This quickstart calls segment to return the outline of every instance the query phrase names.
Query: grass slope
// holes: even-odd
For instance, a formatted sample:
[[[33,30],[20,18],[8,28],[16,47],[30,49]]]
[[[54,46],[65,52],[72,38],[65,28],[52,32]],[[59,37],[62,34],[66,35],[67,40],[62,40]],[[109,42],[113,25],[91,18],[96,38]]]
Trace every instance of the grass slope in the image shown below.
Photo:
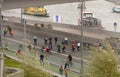
[[[36,69],[30,66],[23,63],[21,63],[12,59],[11,59],[7,57],[5,57],[5,66],[8,67],[12,67],[24,69],[25,76],[23,77],[53,77],[53,76],[49,74],[38,69]]]

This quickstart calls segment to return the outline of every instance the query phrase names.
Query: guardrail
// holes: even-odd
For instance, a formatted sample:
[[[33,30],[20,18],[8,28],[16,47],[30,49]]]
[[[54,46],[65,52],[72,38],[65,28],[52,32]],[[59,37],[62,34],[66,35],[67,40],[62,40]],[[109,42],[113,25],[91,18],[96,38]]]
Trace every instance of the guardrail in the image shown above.
[[[15,71],[7,75],[6,77],[24,77],[24,70],[18,68],[6,67],[5,69],[9,70],[7,71],[10,72],[10,70],[15,70]]]

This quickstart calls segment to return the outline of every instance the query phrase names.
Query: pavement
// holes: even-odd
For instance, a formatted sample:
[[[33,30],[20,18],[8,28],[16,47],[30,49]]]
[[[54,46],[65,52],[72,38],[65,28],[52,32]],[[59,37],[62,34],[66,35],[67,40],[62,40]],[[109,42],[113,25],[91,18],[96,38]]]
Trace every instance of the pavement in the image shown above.
[[[60,77],[64,77],[63,75],[59,75],[58,70],[60,65],[64,66],[65,61],[66,63],[66,59],[68,55],[68,54],[72,54],[73,58],[73,67],[70,67],[69,70],[70,74],[69,72],[69,77],[79,77],[80,71],[80,62],[81,58],[80,56],[80,52],[76,50],[75,53],[72,53],[71,50],[70,42],[69,45],[67,45],[66,53],[65,54],[56,52],[56,45],[53,45],[54,48],[53,49],[51,54],[47,56],[45,61],[45,63],[46,61],[45,66],[41,66],[39,60],[39,54],[41,54],[40,49],[42,48],[40,47],[44,45],[44,36],[49,35],[57,36],[55,34],[51,34],[47,32],[39,31],[40,30],[30,29],[28,26],[27,29],[27,40],[26,38],[27,42],[25,46],[24,35],[24,30],[23,25],[14,25],[14,23],[12,23],[8,22],[3,24],[2,28],[4,28],[5,25],[9,24],[12,28],[14,32],[14,36],[12,37],[11,38],[8,34],[7,37],[3,37],[2,40],[3,38],[3,47],[5,47],[5,44],[7,41],[8,47],[11,51],[6,51],[5,49],[5,54],[6,54],[13,58],[19,60],[17,61],[23,60],[21,61],[28,63],[26,64],[30,64],[34,66],[34,65],[38,67],[35,68],[39,68],[43,67],[41,68],[46,71],[46,70],[50,73],[55,74]],[[37,50],[34,54],[34,51],[24,50],[26,49],[26,45],[31,44],[33,45],[33,36],[37,36],[38,38],[38,45],[36,46]],[[80,31],[78,30],[76,30],[71,28],[67,28],[63,27],[65,28],[55,26],[54,28],[53,26],[53,29],[65,32],[70,32],[68,33],[80,35]],[[87,66],[86,66],[89,61],[90,51],[88,50],[84,50],[83,53],[84,53],[83,57],[88,59],[84,59],[84,66],[85,72],[89,72],[87,70]],[[84,34],[86,35],[84,36],[89,36],[89,37],[91,36],[96,37],[102,39],[103,39],[107,36],[103,34],[99,35],[96,33],[92,32],[92,33],[88,31],[87,33],[87,30]],[[24,61],[20,56],[16,55],[16,53],[18,49],[20,44],[23,45],[22,53],[23,53],[25,57],[24,56]],[[58,43],[61,43],[62,37],[64,36],[61,36],[61,39],[60,37]],[[14,17],[9,20],[13,21],[15,19]],[[16,18],[16,22],[20,22],[17,20]],[[28,22],[30,22],[29,19]],[[44,52],[43,54],[45,54]]]
[[[36,36],[37,36],[38,40],[38,46],[41,47],[44,45],[44,38],[45,36],[50,37],[58,36],[59,35],[51,34],[51,33],[40,30],[36,30],[32,28],[32,29],[28,27],[27,28],[27,40],[31,43],[33,44],[33,37]],[[10,45],[8,46],[12,46],[12,45],[16,46],[17,49],[19,45],[17,44],[18,45],[14,45],[15,43],[13,42],[18,42],[19,44],[21,40],[23,43],[22,42],[23,46],[25,41],[24,40],[24,30],[23,25],[12,25],[15,23],[8,23],[6,24],[11,24],[12,29],[13,27],[14,32],[14,36],[12,37],[11,38],[8,34],[7,37],[4,39],[9,40],[10,40],[8,44]],[[68,43],[70,44],[66,46],[66,54],[72,54],[74,56],[79,57],[80,55],[80,51],[75,50],[76,53],[73,53],[71,50],[71,44],[70,46],[71,42]],[[84,56],[88,56],[89,55],[89,51],[87,50],[84,51]],[[59,38],[58,44],[61,44],[61,42],[63,38],[64,37],[66,36],[59,36],[62,38]],[[53,49],[56,53],[57,48],[56,50],[56,44],[55,46],[53,41]]]
[[[26,19],[27,23],[27,24],[34,25],[36,23],[40,23],[51,24],[52,25],[54,30],[63,31],[61,32],[66,32],[74,34],[81,35],[81,32],[79,27],[77,27],[74,25],[67,24],[63,24],[48,22],[43,22],[37,21]],[[98,33],[92,32],[88,30],[85,30],[84,32],[84,36],[95,38],[104,39],[107,37],[109,37],[109,35]],[[17,17],[12,17],[14,16],[10,17],[7,17],[5,18],[9,20],[7,21],[16,22],[20,22],[21,19]],[[75,26],[76,28],[74,30],[74,28]],[[93,30],[95,30],[94,28]],[[69,27],[66,27],[67,26]],[[73,26],[74,26],[74,27],[73,27]]]
[[[44,65],[42,64],[40,64],[39,55],[37,52],[35,54],[34,51],[28,52],[22,52],[23,55],[19,55],[19,53],[17,56],[15,51],[17,50],[8,49],[10,50],[3,50],[3,51],[6,55],[7,56],[18,61],[23,62],[36,68],[42,69],[44,71],[50,73],[59,77],[64,77],[64,75],[60,75],[59,72],[59,67],[61,64],[64,68],[63,62],[64,64],[65,60],[61,58],[55,57],[54,57],[50,55],[46,57],[45,56],[45,61]],[[75,76],[73,77],[79,77],[79,67],[78,69],[79,65],[80,64],[73,62],[73,67],[71,67],[69,68],[69,72],[68,76],[71,77]]]
[[[53,49],[51,52],[52,52],[52,54],[48,56],[47,60],[45,61],[48,62],[51,64],[51,67],[55,67],[56,66],[55,70],[53,70],[54,72],[58,74],[58,67],[61,65],[63,65],[63,67],[66,60],[66,56],[67,58],[68,54],[72,54],[73,58],[73,65],[75,65],[71,68],[70,69],[72,73],[79,74],[80,70],[80,51],[77,51],[76,49],[75,53],[72,53],[71,51],[71,47],[70,42],[66,49],[66,53],[65,54],[61,53],[57,53],[56,51],[57,49],[56,50],[56,45],[53,45],[54,48]],[[4,23],[2,27],[3,27],[7,24],[9,24],[12,28],[14,32],[14,36],[12,37],[11,37],[8,35],[6,35],[8,36],[3,38],[3,46],[5,46],[5,42],[9,43],[8,44],[8,47],[14,51],[11,55],[16,53],[18,48],[19,48],[20,43],[21,44],[24,46],[25,46],[24,35],[24,30],[23,25],[16,25],[13,23],[7,22],[5,23]],[[37,60],[39,60],[39,56],[38,55],[42,53],[40,51],[41,48],[44,44],[44,36],[49,35],[49,37],[52,36],[56,36],[55,34],[51,34],[48,32],[46,32],[27,27],[27,44],[31,43],[32,45],[33,43],[33,37],[36,36],[38,37],[38,45],[36,47],[37,49],[38,50],[36,51],[40,53],[38,54],[37,55]],[[68,33],[80,35],[80,31],[76,27],[72,27],[71,29],[71,27],[67,25],[66,27],[65,24],[61,24],[61,28],[59,24],[59,26],[54,24],[55,23],[51,23],[53,24],[53,29],[56,30],[64,32],[68,32]],[[109,37],[110,34],[106,35],[108,34],[94,33],[96,32],[85,31],[84,34],[84,36],[93,37],[93,38],[106,39],[104,38]],[[86,58],[88,59],[83,61],[86,62],[83,64],[89,63],[90,50],[89,52],[89,50],[84,50],[83,52],[83,56]],[[16,18],[12,17],[13,18],[8,18],[8,20],[14,22],[12,21],[19,22],[20,20],[20,18]],[[37,22],[38,21],[35,21],[27,20],[28,25],[29,24],[33,24]],[[60,44],[62,39],[60,39],[65,36],[61,36],[62,37],[58,39],[60,40],[59,41],[58,43]],[[23,51],[24,51],[25,47],[23,47]],[[87,70],[86,64],[85,67]],[[28,54],[32,53],[34,53],[32,52],[31,52]],[[29,56],[34,55],[32,54]],[[52,70],[52,69],[53,68],[49,69]],[[85,70],[86,72],[88,71],[86,70]],[[117,37],[117,32],[116,35]],[[35,61],[38,62],[40,61]],[[15,56],[14,54],[13,56]],[[47,23],[48,25],[48,22]]]
[[[32,29],[27,28],[27,46],[29,43],[33,44],[33,36],[36,35],[37,35],[38,39],[39,37],[38,42],[38,46],[36,46],[37,50],[36,54],[35,55],[34,51],[28,51],[28,49],[26,50],[25,51],[26,47],[25,49],[26,45],[25,47],[24,34],[23,27],[21,27],[17,25],[14,25],[13,27],[13,23],[6,23],[9,24],[11,26],[14,32],[14,36],[12,37],[11,38],[8,34],[7,37],[3,37],[2,40],[3,38],[3,47],[5,47],[5,43],[7,42],[8,48],[13,51],[5,51],[5,53],[11,56],[16,59],[19,58],[18,60],[22,59],[18,56],[16,56],[16,53],[18,49],[20,44],[23,45],[23,50],[22,50],[25,57],[23,61],[23,58],[22,61],[27,62],[29,62],[26,64],[31,64],[36,66],[41,67],[39,60],[39,54],[41,54],[40,49],[43,44],[44,46],[43,35],[42,37],[43,33],[44,32],[42,32]],[[69,77],[74,77],[72,76],[78,77],[80,73],[80,52],[78,51],[74,52],[76,53],[71,53],[70,45],[68,45],[66,51],[66,53],[64,54],[58,53],[57,54],[56,49],[52,49],[54,50],[50,52],[53,52],[48,56],[46,60],[45,60],[47,65],[46,65],[42,68],[45,68],[49,66],[50,67],[44,70],[49,70],[58,75],[59,75],[58,70],[60,65],[64,66],[65,61],[66,63],[66,59],[68,55],[68,54],[72,54],[73,56],[73,67],[69,68],[70,72],[69,70],[70,74],[69,72]],[[86,51],[85,50],[84,55],[88,55],[89,53],[90,52]],[[5,23],[4,23],[2,28],[7,24]],[[84,66],[85,66],[84,68],[86,69],[87,68],[85,64]],[[58,76],[61,77],[65,77],[63,76]],[[84,62],[86,63],[85,59]],[[56,45],[53,46],[56,47]],[[88,71],[86,70],[85,70],[86,72]],[[48,34],[50,33],[45,33]],[[35,59],[35,63],[34,61]],[[60,41],[59,42],[60,44]]]

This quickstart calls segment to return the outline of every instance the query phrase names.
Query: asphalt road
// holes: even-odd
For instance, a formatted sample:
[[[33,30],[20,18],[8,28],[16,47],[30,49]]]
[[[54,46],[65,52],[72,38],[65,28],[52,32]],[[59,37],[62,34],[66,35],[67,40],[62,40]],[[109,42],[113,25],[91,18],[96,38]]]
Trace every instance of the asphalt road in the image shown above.
[[[11,26],[14,32],[14,36],[12,37],[9,36],[9,34],[5,37],[3,38],[3,42],[4,44],[7,40],[8,45],[11,49],[15,49],[17,53],[17,49],[18,49],[20,44],[22,44],[24,46],[25,43],[24,38],[24,29],[23,25],[19,25],[14,23],[7,22],[7,24],[5,23],[2,24],[2,28],[3,28],[8,24]],[[75,52],[74,54],[71,50],[71,47],[70,42],[67,46],[66,52],[65,54],[59,53],[56,52],[57,48],[56,50],[56,45],[54,43],[53,41],[53,48],[52,52],[55,52],[51,54],[49,58],[50,61],[54,63],[59,65],[62,64],[64,65],[65,62],[68,54],[72,54],[73,58],[74,65],[75,65],[74,69],[78,71],[79,71],[79,68],[77,68],[81,65],[79,65],[80,61],[80,51],[75,50]],[[41,45],[42,47],[44,44],[44,38],[45,36],[50,37],[58,36],[56,34],[52,34],[48,32],[41,30],[33,28],[32,28],[27,25],[27,33],[26,31],[27,35],[27,39],[33,44],[33,37],[36,36],[37,36],[38,40],[38,45],[36,47],[38,52],[39,51],[40,52]],[[86,58],[89,58],[90,54],[89,50],[84,50],[83,53],[85,55],[82,55]],[[59,40],[59,42],[57,43],[61,44],[61,40],[63,39],[61,39],[62,38],[65,37],[64,35],[62,36],[61,34],[61,37],[61,38],[60,37]],[[68,31],[67,28],[65,29]],[[73,30],[69,28],[68,28],[68,29]],[[62,30],[64,31],[63,28]],[[27,43],[28,45],[28,40]]]
[[[44,45],[44,38],[45,36],[50,37],[58,36],[59,35],[48,33],[50,32],[45,32],[41,30],[42,31],[38,30],[32,29],[28,27],[27,28],[27,39],[31,41],[32,45],[33,43],[33,37],[36,36],[38,37],[38,46],[40,47]],[[15,25],[12,23],[7,23],[13,25],[10,27],[12,27],[14,31],[14,35],[13,39],[21,41],[24,41],[24,30],[23,25]],[[69,52],[66,54],[71,54],[71,46],[71,42],[69,43],[70,45],[67,46],[66,52]],[[76,53],[72,55],[74,55],[78,57],[80,56],[80,51],[79,53],[76,49]],[[59,44],[61,44],[62,38],[66,36],[61,36],[61,38],[59,38]],[[53,47],[54,45],[53,50],[56,51],[56,49],[57,51],[56,46],[53,41]],[[85,54],[86,55],[89,55],[87,54],[86,53],[85,51]]]
[[[53,48],[52,52],[54,52],[50,55],[50,59],[49,57],[50,61],[51,61],[57,64],[63,64],[63,66],[65,62],[68,55],[68,54],[72,54],[73,58],[73,60],[75,67],[74,69],[80,70],[79,69],[78,67],[81,65],[79,65],[80,61],[80,51],[75,50],[75,53],[72,53],[71,48],[71,47],[70,43],[67,44],[70,44],[66,46],[66,51],[65,49],[66,53],[65,54],[61,53],[58,53],[56,52],[57,48],[56,50],[56,46],[53,41]],[[8,33],[6,37],[3,38],[5,38],[4,42],[4,44],[6,40],[7,42],[9,47],[12,49],[16,50],[17,53],[17,48],[18,50],[20,44],[24,45],[24,29],[23,25],[12,25],[15,23],[9,23],[9,24],[12,28],[14,32],[14,36],[13,37],[9,36],[9,35]],[[35,47],[38,49],[36,50],[40,52],[40,48],[44,45],[44,36],[45,36],[47,35],[45,34],[50,35],[46,37],[51,37],[55,35],[47,32],[43,32],[38,30],[32,29],[28,26],[27,29],[27,33],[26,31],[27,35],[27,40],[31,40],[30,41],[33,45],[33,37],[36,36],[37,36],[38,40],[38,45]],[[84,55],[85,57],[89,55],[89,51],[84,50]],[[63,39],[59,39],[59,44],[61,44],[61,40]],[[6,24],[4,24],[3,27],[4,28]],[[63,38],[62,35],[61,38]],[[28,44],[28,41],[27,42]]]
[[[32,25],[36,23],[42,23],[46,25],[49,24],[51,24],[54,30],[62,31],[63,32],[67,32],[72,34],[81,35],[80,27],[75,25],[67,24],[54,23],[50,22],[36,21],[28,19],[26,19],[27,23],[28,24]],[[83,27],[84,35],[85,36],[94,38],[103,39],[104,39],[110,36],[111,35],[107,33],[101,34],[103,33],[98,33],[103,30],[97,30],[99,32],[93,32],[96,31],[96,29],[89,29],[85,27],[84,29]],[[8,21],[15,22],[20,22],[21,19],[18,17],[11,16],[13,17],[8,16],[10,17],[5,17]]]
[[[31,28],[30,29],[28,25],[27,28],[27,39],[30,40],[30,41],[33,45],[33,37],[36,36],[38,37],[38,47],[40,47],[44,45],[44,38],[45,36],[49,37],[53,37],[57,36],[61,37],[59,39],[59,44],[61,44],[62,38],[66,36],[59,35],[53,34],[52,34],[46,31],[46,32],[42,30],[36,29],[38,30]],[[73,26],[75,25],[63,24],[57,24],[48,22],[44,23],[46,22],[41,22],[37,21],[27,20],[27,24],[33,24],[38,23],[51,24],[53,26],[53,30],[56,30],[69,33],[73,34],[80,35],[80,32],[79,27]],[[84,36],[90,37],[94,38],[103,39],[113,36],[119,37],[120,33],[117,33],[106,31],[99,30],[95,33],[93,30],[95,29],[91,30],[88,29],[84,30]],[[12,23],[8,23],[6,24],[11,24],[12,29],[13,27],[14,33],[14,37],[11,38],[18,41],[23,41],[24,43],[24,30],[23,25],[20,25]],[[66,50],[66,54],[71,54],[76,57],[80,57],[80,52],[76,50],[76,52],[74,53],[71,52],[71,45],[68,45]],[[19,22],[20,22],[20,18],[12,17],[5,17],[9,20],[8,21],[14,22],[12,21]],[[88,50],[86,51],[86,49],[84,52],[84,56],[89,56],[89,52]],[[57,52],[55,51],[57,50],[56,48],[56,44],[55,46],[53,41],[53,51]],[[12,37],[7,36],[10,38]],[[102,33],[103,32],[105,33]],[[111,34],[112,33],[114,34]]]
[[[64,64],[67,59],[66,59],[68,55],[68,54],[72,54],[73,58],[73,62],[74,68],[73,66],[72,70],[75,71],[79,72],[80,66],[79,68],[80,64],[79,64],[80,62],[80,51],[75,50],[75,52],[74,54],[71,50],[71,46],[69,42],[68,44],[70,45],[67,45],[66,49],[67,48],[65,51],[67,52],[65,54],[59,53],[56,52],[57,48],[56,50],[56,46],[53,41],[53,49],[51,55],[49,55],[48,60],[49,61],[57,65],[62,65],[60,64],[64,65]],[[7,41],[8,47],[11,49],[16,50],[16,53],[18,49],[20,44],[22,44],[24,46],[25,43],[24,38],[24,29],[23,25],[14,25],[14,23],[4,23],[2,27],[2,31],[6,25],[9,24],[12,28],[14,32],[14,33],[13,37],[9,36],[9,34],[7,34],[7,36],[2,38],[3,40],[3,44],[4,46],[6,41]],[[37,50],[39,52],[38,56],[41,52],[40,51],[41,46],[44,45],[44,36],[46,36],[45,34],[49,35],[49,33],[48,32],[44,32],[39,30],[35,30],[33,27],[32,29],[27,26],[27,33],[26,31],[27,35],[27,41],[28,39],[33,45],[33,37],[36,36],[37,36],[38,40],[38,45],[36,46]],[[84,50],[84,56],[87,57],[88,57],[89,53],[89,51]],[[61,40],[60,38],[58,43],[60,44],[62,39]],[[54,36],[56,34],[50,34],[50,35]],[[29,50],[29,54],[32,54],[31,50],[30,52]],[[23,47],[23,52],[25,48],[26,47]],[[63,37],[65,36],[60,36]],[[28,41],[27,42],[28,45]]]

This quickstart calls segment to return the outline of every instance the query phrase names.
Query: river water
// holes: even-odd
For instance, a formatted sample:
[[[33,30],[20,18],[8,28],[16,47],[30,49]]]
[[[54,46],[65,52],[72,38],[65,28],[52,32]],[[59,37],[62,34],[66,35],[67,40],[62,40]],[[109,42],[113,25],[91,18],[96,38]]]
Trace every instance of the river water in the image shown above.
[[[94,1],[89,1],[85,2],[86,8],[86,10],[93,13],[95,15],[93,16],[101,20],[102,22],[102,26],[103,26],[105,30],[114,31],[114,27],[113,23],[116,22],[117,22],[117,26],[116,31],[119,32],[120,32],[120,13],[116,13],[112,12],[112,8],[116,5],[110,2],[108,2],[104,0],[96,0]],[[79,12],[80,12],[78,8],[77,10],[78,4],[79,3],[66,3],[68,4],[63,4],[53,5],[45,6],[50,12],[50,17],[40,17],[25,15],[23,15],[23,18],[28,19],[40,21],[55,22],[53,21],[55,16],[57,15],[61,17],[61,23],[70,24],[78,25],[78,19],[80,16],[79,17]],[[20,14],[20,9],[15,9],[11,10],[6,10],[2,12],[3,15],[10,16],[14,16],[18,17],[22,16]]]

